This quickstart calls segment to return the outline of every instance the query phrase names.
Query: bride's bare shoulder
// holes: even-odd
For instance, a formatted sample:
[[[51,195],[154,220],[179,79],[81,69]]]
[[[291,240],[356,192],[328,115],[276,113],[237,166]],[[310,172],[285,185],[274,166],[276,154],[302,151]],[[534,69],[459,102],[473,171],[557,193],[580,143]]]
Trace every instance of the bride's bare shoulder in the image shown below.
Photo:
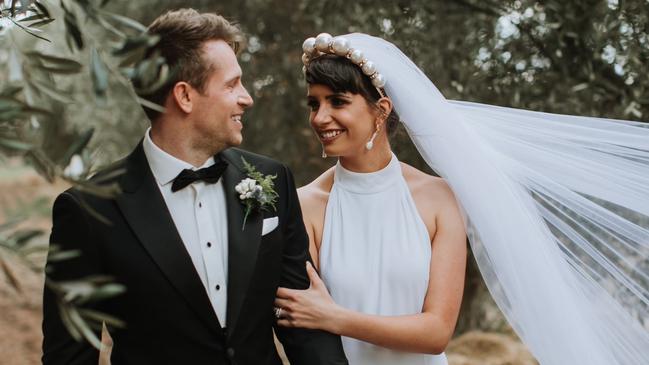
[[[333,182],[334,169],[333,166],[307,185],[301,187],[297,190],[300,201],[303,208],[319,206],[323,204],[326,205]]]
[[[410,189],[415,201],[437,202],[435,203],[446,202],[450,202],[454,201],[453,194],[445,179],[435,176],[427,174],[407,164],[402,163],[402,171],[405,179]]]

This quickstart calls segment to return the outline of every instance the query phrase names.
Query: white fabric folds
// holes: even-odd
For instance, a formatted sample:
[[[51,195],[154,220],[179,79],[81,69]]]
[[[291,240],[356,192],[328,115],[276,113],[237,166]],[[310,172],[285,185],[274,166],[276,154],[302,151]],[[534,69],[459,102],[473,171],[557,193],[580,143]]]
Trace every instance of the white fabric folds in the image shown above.
[[[321,275],[333,299],[341,306],[367,314],[389,316],[421,314],[428,288],[431,257],[431,243],[428,231],[420,216],[403,175],[401,165],[396,156],[392,155],[390,163],[383,169],[369,173],[359,173],[346,170],[339,161],[335,167],[334,182],[327,202],[322,239],[319,254]],[[342,341],[346,355],[351,365],[447,365],[446,356],[401,352],[343,336]]]
[[[542,365],[624,365],[649,364],[649,321],[649,129],[645,123],[551,114],[446,100],[429,79],[397,47],[381,39],[362,34],[345,35],[353,48],[362,50],[387,80],[385,88],[417,148],[429,165],[448,181],[462,207],[472,248],[485,281],[493,297],[511,325]]]

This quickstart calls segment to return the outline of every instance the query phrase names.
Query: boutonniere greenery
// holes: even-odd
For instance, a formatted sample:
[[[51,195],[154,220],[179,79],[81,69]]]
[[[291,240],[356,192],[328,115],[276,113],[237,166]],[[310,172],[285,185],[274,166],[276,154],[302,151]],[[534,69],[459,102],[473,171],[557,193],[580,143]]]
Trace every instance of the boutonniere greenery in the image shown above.
[[[245,212],[242,229],[243,231],[248,215],[254,210],[271,210],[276,211],[275,205],[278,195],[274,189],[274,180],[278,175],[264,175],[258,171],[253,165],[249,163],[242,157],[243,164],[248,177],[244,179],[235,186],[235,190],[239,195],[240,202],[245,206]]]

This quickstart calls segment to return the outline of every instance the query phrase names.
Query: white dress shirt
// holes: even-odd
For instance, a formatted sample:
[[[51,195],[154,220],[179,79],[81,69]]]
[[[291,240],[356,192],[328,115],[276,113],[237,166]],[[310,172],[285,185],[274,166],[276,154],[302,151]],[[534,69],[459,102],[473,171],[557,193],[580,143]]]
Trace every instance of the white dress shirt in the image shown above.
[[[228,238],[225,194],[222,179],[214,184],[207,184],[201,181],[197,181],[182,189],[175,192],[170,191],[174,178],[184,169],[195,170],[213,165],[215,161],[211,158],[198,168],[167,153],[154,144],[150,137],[150,128],[146,132],[143,144],[143,148],[150,167],[170,213],[177,230],[191,258],[195,268],[206,290],[214,310],[222,327],[226,327],[227,291],[228,254]]]

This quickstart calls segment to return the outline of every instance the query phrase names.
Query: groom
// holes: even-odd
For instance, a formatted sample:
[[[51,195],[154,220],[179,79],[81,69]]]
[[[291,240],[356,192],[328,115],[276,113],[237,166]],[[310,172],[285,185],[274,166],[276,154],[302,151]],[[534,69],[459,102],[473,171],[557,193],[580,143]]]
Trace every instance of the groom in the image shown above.
[[[277,287],[306,288],[309,284],[304,264],[309,260],[308,243],[292,176],[288,169],[276,161],[235,148],[242,142],[242,115],[254,103],[241,82],[241,72],[235,53],[242,38],[240,30],[216,14],[201,14],[189,8],[166,13],[152,23],[148,32],[160,36],[159,50],[174,71],[174,79],[159,94],[146,96],[166,108],[162,114],[147,110],[152,125],[131,155],[95,177],[110,180],[110,173],[119,170],[126,171],[112,180],[120,184],[123,192],[113,200],[89,195],[73,188],[61,194],[54,203],[51,242],[70,250],[80,250],[81,256],[65,261],[48,261],[48,269],[54,280],[71,280],[93,275],[109,275],[127,288],[125,294],[100,302],[94,309],[108,313],[126,321],[126,327],[110,331],[114,342],[111,358],[112,364],[239,364],[281,364],[273,339],[273,303]],[[60,317],[54,293],[47,289],[44,295],[43,346],[43,364],[97,364],[98,352],[87,343],[77,342],[69,335]],[[277,333],[292,364],[347,364],[339,337],[322,331],[276,328]],[[249,175],[242,158],[262,175],[274,175],[275,208],[266,203],[268,210],[252,209],[246,218],[246,207],[235,187]],[[86,204],[111,222],[107,225],[85,209]],[[260,198],[259,193],[244,198],[253,203]],[[261,194],[273,194],[267,187]]]

